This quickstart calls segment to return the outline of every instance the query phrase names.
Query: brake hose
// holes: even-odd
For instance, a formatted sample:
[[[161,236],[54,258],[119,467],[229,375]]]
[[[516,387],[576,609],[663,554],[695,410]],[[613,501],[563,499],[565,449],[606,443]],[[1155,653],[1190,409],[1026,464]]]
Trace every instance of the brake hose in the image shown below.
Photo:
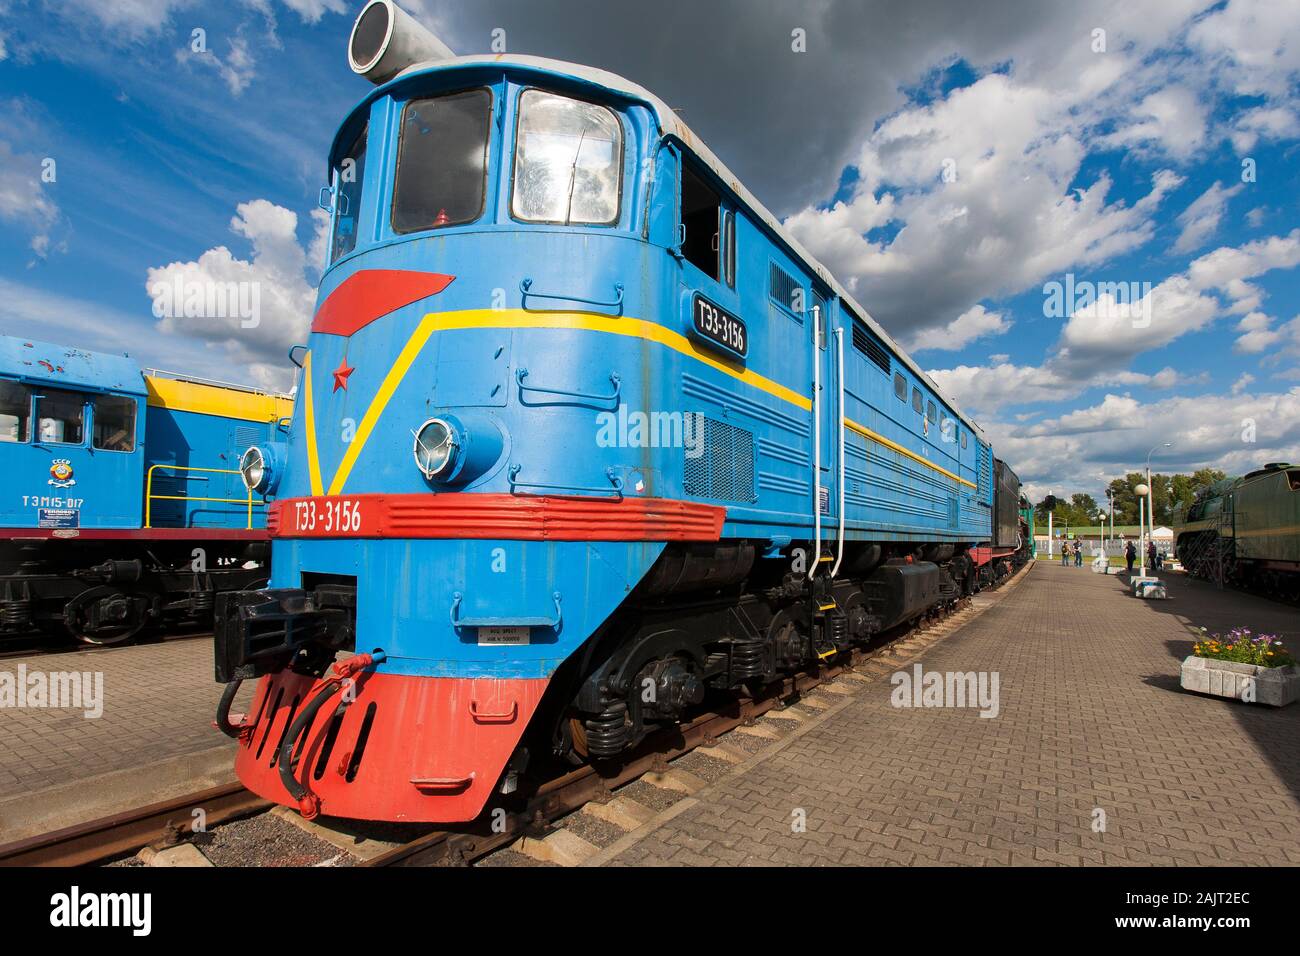
[[[320,709],[343,685],[344,680],[367,667],[381,662],[387,657],[381,650],[370,654],[357,655],[334,665],[334,672],[289,727],[281,746],[278,761],[278,771],[282,784],[296,802],[304,819],[313,820],[320,812],[321,799],[295,777],[293,766],[293,751],[299,738],[311,725]]]

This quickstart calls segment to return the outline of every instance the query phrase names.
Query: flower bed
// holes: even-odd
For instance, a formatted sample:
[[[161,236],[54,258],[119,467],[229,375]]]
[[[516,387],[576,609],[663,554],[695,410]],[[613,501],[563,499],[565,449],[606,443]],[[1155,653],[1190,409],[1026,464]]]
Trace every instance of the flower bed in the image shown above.
[[[1217,634],[1203,638],[1194,645],[1193,656],[1265,667],[1285,667],[1296,663],[1283,646],[1283,642],[1274,635],[1253,636],[1249,629],[1235,627],[1225,638]]]
[[[1300,698],[1300,669],[1276,635],[1253,636],[1247,628],[1236,628],[1223,637],[1217,634],[1203,638],[1195,644],[1192,655],[1182,662],[1180,683],[1183,689],[1211,695],[1273,706],[1283,706]]]

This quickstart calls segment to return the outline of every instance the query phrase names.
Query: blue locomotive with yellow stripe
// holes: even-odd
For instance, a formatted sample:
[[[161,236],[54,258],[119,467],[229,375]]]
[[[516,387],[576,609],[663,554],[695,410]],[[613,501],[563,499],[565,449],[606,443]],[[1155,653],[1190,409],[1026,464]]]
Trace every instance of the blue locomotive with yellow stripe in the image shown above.
[[[471,820],[493,800],[518,799],[553,761],[613,760],[656,728],[676,723],[706,698],[836,658],[884,631],[961,597],[1007,567],[1019,529],[995,522],[995,457],[981,432],[658,98],[608,72],[526,56],[457,57],[389,0],[370,0],[357,19],[348,52],[352,69],[379,84],[341,124],[329,158],[332,247],[308,341],[292,353],[302,373],[286,450],[267,484],[274,563],[269,589],[222,596],[217,613],[217,679],[226,682],[217,724],[240,742],[237,772],[251,790],[314,815],[443,822]],[[236,719],[228,711],[242,680],[261,679],[251,712]]]
[[[46,630],[95,644],[121,643],[152,624],[210,621],[217,591],[250,587],[266,579],[265,499],[249,491],[239,473],[240,455],[251,446],[268,446],[286,430],[292,404],[286,397],[151,370],[147,375],[131,358],[0,335],[0,585],[0,636]]]

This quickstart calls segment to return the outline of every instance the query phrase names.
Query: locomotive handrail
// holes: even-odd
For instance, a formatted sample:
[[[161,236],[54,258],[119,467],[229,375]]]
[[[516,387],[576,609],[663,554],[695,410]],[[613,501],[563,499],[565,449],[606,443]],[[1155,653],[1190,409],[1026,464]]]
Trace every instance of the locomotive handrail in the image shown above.
[[[838,437],[837,466],[840,471],[838,478],[838,522],[836,559],[831,572],[831,579],[835,578],[841,566],[843,557],[846,519],[845,506],[846,465],[845,458],[845,402],[843,325],[839,325],[835,330],[837,349],[837,376],[838,402],[836,414]]]
[[[562,625],[561,594],[558,590],[552,593],[555,610],[555,618],[539,617],[520,617],[498,616],[475,618],[460,618],[459,612],[463,599],[462,593],[458,591],[453,593],[453,600],[450,611],[450,620],[454,631],[467,627],[531,627],[548,628],[558,632]]]
[[[606,468],[605,473],[612,485],[611,489],[571,485],[522,482],[516,480],[516,476],[523,467],[519,464],[515,464],[509,469],[508,478],[511,494],[516,494],[518,488],[527,488],[585,494],[622,500],[624,483],[612,467]]]
[[[241,474],[237,469],[222,469],[172,465],[163,463],[151,465],[147,473],[144,529],[152,528],[152,501],[158,500],[195,501],[240,504],[247,504],[248,513],[246,529],[253,529],[253,505],[265,506],[266,502],[253,500],[253,490],[249,489],[247,500],[241,499],[178,495],[155,495],[152,490],[155,470],[162,469],[188,473],[184,475],[168,475],[163,477],[191,480],[190,472],[197,472],[223,474]],[[209,480],[201,477],[193,480]]]
[[[521,402],[525,391],[576,398],[584,401],[604,403],[612,403],[617,406],[621,391],[621,377],[615,372],[610,372],[609,379],[615,387],[612,394],[600,395],[563,389],[527,385],[524,380],[529,374],[529,370],[525,367],[519,367],[516,372],[516,380],[521,393]]]
[[[520,291],[523,298],[523,307],[527,309],[527,301],[528,297],[576,302],[603,308],[613,309],[621,314],[624,301],[624,284],[615,282],[616,298],[612,301],[604,301],[567,294],[540,293],[531,290],[532,281],[531,277],[526,277],[521,280]]]

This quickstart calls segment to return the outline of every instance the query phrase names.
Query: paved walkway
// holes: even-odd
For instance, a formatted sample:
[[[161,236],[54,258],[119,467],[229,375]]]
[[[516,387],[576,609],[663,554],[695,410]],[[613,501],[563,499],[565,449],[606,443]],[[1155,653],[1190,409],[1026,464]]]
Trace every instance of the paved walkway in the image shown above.
[[[162,643],[13,658],[0,661],[0,670],[18,675],[21,664],[29,675],[71,672],[102,676],[102,716],[88,720],[83,709],[14,708],[0,707],[0,799],[27,793],[206,750],[231,742],[211,726],[221,688],[213,679],[212,639],[199,637]],[[253,687],[250,681],[233,708],[236,712],[246,709]]]
[[[657,828],[609,861],[621,865],[1050,864],[1166,865],[1300,864],[1300,704],[1277,710],[1184,693],[1178,687],[1179,662],[1190,652],[1195,627],[1224,630],[1237,625],[1287,634],[1289,647],[1300,650],[1300,611],[1171,575],[1169,602],[1148,602],[1129,597],[1122,579],[1040,561],[1009,593],[962,629],[926,650],[920,662],[926,671],[980,671],[999,674],[999,714],[987,720],[972,708],[894,708],[888,672],[769,750],[757,764],[742,767],[660,817]]]

